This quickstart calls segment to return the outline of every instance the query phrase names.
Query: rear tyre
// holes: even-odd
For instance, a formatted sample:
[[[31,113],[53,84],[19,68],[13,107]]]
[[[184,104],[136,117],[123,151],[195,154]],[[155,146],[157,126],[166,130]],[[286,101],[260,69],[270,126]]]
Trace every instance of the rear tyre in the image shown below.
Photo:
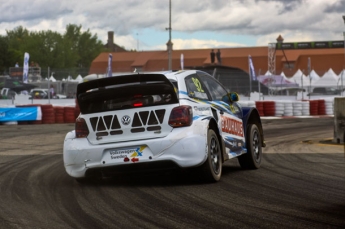
[[[260,132],[256,124],[249,124],[247,128],[246,138],[247,152],[247,153],[238,157],[238,159],[240,166],[244,169],[257,169],[260,167],[262,158],[262,141],[261,137]]]
[[[222,163],[221,150],[218,138],[214,131],[211,129],[208,130],[207,141],[207,147],[208,153],[207,158],[203,165],[202,164],[201,169],[203,176],[204,180],[208,181],[209,182],[215,182],[220,180],[222,171]]]

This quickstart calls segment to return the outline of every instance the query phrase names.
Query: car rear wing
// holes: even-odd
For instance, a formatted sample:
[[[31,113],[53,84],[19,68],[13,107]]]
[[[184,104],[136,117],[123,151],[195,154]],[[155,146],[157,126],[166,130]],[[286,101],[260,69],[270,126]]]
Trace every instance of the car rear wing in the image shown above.
[[[151,106],[169,104],[178,103],[178,100],[176,90],[173,84],[163,74],[131,74],[129,75],[124,75],[99,79],[78,84],[77,89],[77,99],[81,112],[85,114],[90,113],[101,112],[113,110],[119,110],[138,107],[139,106]]]

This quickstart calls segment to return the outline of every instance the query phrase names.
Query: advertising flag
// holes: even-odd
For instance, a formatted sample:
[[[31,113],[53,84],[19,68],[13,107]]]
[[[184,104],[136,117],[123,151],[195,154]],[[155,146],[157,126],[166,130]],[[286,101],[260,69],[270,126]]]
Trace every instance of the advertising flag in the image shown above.
[[[23,83],[28,83],[28,78],[29,62],[29,54],[25,52],[24,57],[23,72]]]
[[[249,67],[251,78],[254,82],[255,81],[257,80],[253,64],[251,56],[250,55],[248,56],[249,60]]]
[[[185,69],[184,68],[184,56],[182,53],[180,59],[181,66],[181,70]]]
[[[108,63],[108,71],[107,76],[110,77],[112,76],[112,54],[109,54]]]

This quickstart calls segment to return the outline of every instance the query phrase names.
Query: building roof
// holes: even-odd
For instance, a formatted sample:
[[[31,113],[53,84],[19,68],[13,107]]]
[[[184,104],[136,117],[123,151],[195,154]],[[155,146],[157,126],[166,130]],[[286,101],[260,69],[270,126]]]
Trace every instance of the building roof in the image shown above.
[[[344,48],[315,48],[313,49],[291,49],[282,51],[277,49],[275,52],[275,62],[276,74],[283,72],[287,76],[291,76],[299,69],[307,71],[308,67],[308,60],[310,57],[311,63],[311,68],[315,70],[317,74],[322,75],[331,68],[338,74],[341,72],[345,65]],[[155,71],[168,70],[168,52],[164,50],[153,51],[111,52],[112,56],[112,72],[131,72],[135,69],[142,71]],[[247,47],[225,48],[220,49],[222,59],[221,64],[224,66],[239,68],[248,72],[248,56],[251,55],[257,75],[268,71],[268,46],[260,46],[258,47]],[[215,66],[219,65],[216,59],[215,63],[211,63],[210,53],[212,49],[187,49],[183,50],[172,50],[172,69],[181,69],[180,59],[182,53],[184,56],[184,68],[186,69],[198,66]],[[101,74],[105,73],[107,69],[109,52],[99,54],[92,63],[90,69],[90,74]],[[290,68],[287,68],[286,62],[288,62]],[[218,51],[215,47],[214,52]]]

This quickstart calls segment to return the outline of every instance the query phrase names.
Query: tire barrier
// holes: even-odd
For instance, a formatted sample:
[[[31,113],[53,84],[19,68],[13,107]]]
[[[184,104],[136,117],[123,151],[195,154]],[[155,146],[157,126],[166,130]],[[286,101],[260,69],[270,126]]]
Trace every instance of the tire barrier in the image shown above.
[[[333,115],[334,113],[334,100],[328,100],[326,101],[325,99],[325,111],[326,115]]]
[[[284,101],[284,115],[282,116],[288,116],[286,117],[293,116],[293,108],[292,101]]]
[[[75,119],[77,119],[78,115],[79,117],[80,111],[79,105],[76,97],[75,102],[75,109],[74,113],[75,115]]]
[[[302,115],[305,116],[309,116],[310,114],[310,105],[309,101],[301,101],[302,105]]]
[[[318,107],[319,103],[318,100],[311,100],[309,101],[310,105],[310,115],[318,115],[319,110]]]
[[[55,123],[55,115],[54,108],[52,104],[41,104],[42,116],[42,124],[51,124]]]
[[[67,123],[74,123],[76,119],[75,116],[75,107],[64,107],[64,122]]]
[[[51,104],[28,104],[26,105],[17,105],[14,107],[39,107],[41,110],[42,115],[42,119],[40,120],[30,121],[0,122],[0,125],[19,124],[17,125],[38,124],[44,124],[65,123],[74,123],[76,119],[75,116],[76,111],[75,107],[71,107],[69,106],[65,107],[61,106],[54,106]]]
[[[275,101],[275,116],[283,116],[284,114],[284,102],[282,101]]]
[[[264,101],[263,105],[264,109],[264,116],[275,116],[275,101]]]
[[[313,100],[291,101],[287,100],[265,101],[253,101],[255,102],[247,101],[240,101],[241,106],[252,106],[256,108],[261,116],[271,116],[282,117],[305,116],[330,115],[334,115],[334,104],[333,100],[322,100]]]
[[[64,123],[64,107],[58,106],[54,106],[55,118],[55,123]]]
[[[297,102],[292,103],[293,111],[293,116],[302,116],[302,103],[299,101],[295,101]]]
[[[326,115],[326,110],[325,101],[323,100],[318,100],[318,115]]]
[[[255,101],[255,105],[257,110],[258,110],[260,116],[264,116],[264,106],[263,105],[264,101]]]
[[[296,116],[306,116],[329,115],[334,115],[334,100],[308,100],[298,101],[278,100],[276,101],[239,101],[241,106],[252,107],[256,107],[261,117],[262,116],[291,117]],[[80,112],[79,107],[65,106],[54,106],[50,104],[29,104],[25,105],[17,105],[13,107],[29,107],[31,106],[40,107],[42,114],[42,120],[30,121],[22,121],[4,122],[0,122],[0,125],[11,125],[42,124],[65,123],[75,123],[76,117],[78,117]]]

